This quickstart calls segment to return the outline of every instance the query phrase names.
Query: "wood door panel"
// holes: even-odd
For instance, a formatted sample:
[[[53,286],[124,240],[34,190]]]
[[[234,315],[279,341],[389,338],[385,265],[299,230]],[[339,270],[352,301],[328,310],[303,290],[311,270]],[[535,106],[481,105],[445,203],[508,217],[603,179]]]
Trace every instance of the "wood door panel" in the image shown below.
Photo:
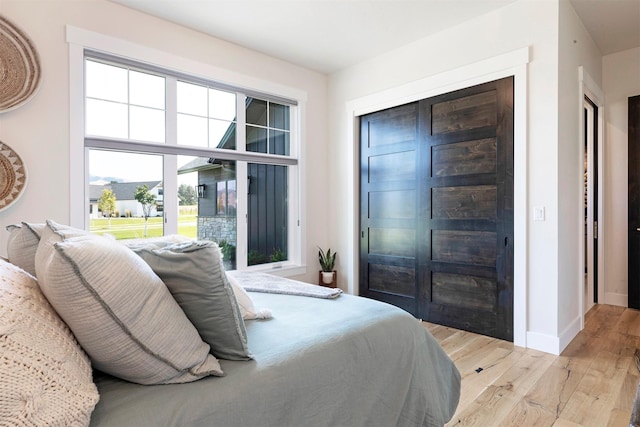
[[[366,123],[367,129],[360,135],[366,137],[367,148],[373,148],[381,146],[395,144],[407,141],[414,141],[417,137],[417,104],[413,103],[378,112],[374,115],[370,115]]]
[[[464,264],[491,267],[495,266],[497,252],[496,249],[496,232],[476,231],[442,230],[433,230],[431,242],[432,256],[433,261]]]
[[[415,291],[415,269],[412,267],[407,267],[395,265],[386,265],[369,263],[369,275],[371,278],[368,285],[370,290],[385,293],[402,295],[409,297],[414,297]]]
[[[415,219],[416,215],[416,190],[396,190],[394,191],[371,191],[369,194],[369,218],[374,219]]]
[[[448,305],[431,304],[430,313],[430,318],[429,322],[443,325],[476,333],[494,337],[500,334],[497,327],[498,315],[494,312],[472,311],[465,307],[459,307]]]
[[[480,140],[466,141],[433,146],[431,153],[432,164],[431,168],[432,172],[432,176],[452,176],[476,174],[495,173],[496,169],[496,138],[486,138]]]
[[[432,293],[432,301],[437,304],[442,304],[461,307],[470,307],[477,310],[492,311],[496,311],[496,302],[493,291],[496,287],[496,279],[468,275],[433,272],[431,281]]]
[[[370,184],[388,181],[403,181],[415,179],[416,169],[416,155],[415,151],[400,152],[381,154],[372,156],[368,159],[369,163],[369,174],[368,178]]]
[[[497,106],[497,95],[495,90],[491,90],[476,94],[453,99],[432,105],[432,135],[461,131],[470,130],[483,127],[495,127],[497,123],[497,118],[496,114]]]
[[[414,257],[416,244],[415,231],[412,229],[375,228],[374,228],[372,226],[369,230],[369,254],[406,257]]]
[[[494,185],[481,185],[477,186],[449,187],[432,188],[432,219],[496,219],[497,215],[497,187]]]

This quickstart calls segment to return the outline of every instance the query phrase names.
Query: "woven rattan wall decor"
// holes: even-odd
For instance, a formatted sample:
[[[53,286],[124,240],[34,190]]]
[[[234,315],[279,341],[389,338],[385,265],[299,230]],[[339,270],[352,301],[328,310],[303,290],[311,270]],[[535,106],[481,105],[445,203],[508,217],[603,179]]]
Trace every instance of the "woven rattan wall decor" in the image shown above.
[[[38,54],[33,44],[26,34],[5,18],[0,15],[0,112],[5,112],[17,108],[31,99],[38,90],[41,79],[41,68]]]
[[[8,146],[0,141],[0,212],[15,202],[21,196],[26,185],[27,175],[25,165],[19,156]]]

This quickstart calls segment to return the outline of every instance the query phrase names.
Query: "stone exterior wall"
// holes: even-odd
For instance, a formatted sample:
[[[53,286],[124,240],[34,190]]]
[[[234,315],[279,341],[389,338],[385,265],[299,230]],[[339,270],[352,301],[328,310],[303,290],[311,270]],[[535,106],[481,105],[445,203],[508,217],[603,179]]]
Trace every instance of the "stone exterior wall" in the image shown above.
[[[236,245],[236,217],[207,217],[199,216],[197,221],[198,239],[205,240],[211,240],[217,242],[224,240],[231,244]]]
[[[222,217],[198,216],[197,222],[198,238],[200,240],[210,240],[219,243],[224,240],[235,248],[236,246],[236,217]],[[226,256],[223,262],[226,270],[230,270],[235,269],[235,256],[230,259]]]

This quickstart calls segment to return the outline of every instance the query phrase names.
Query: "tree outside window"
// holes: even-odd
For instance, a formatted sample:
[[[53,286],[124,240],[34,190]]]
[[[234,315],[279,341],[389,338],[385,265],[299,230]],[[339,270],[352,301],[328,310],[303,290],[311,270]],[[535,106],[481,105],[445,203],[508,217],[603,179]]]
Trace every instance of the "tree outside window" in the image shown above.
[[[156,206],[156,202],[157,200],[156,196],[149,192],[149,187],[145,183],[145,185],[137,187],[134,196],[135,200],[139,202],[142,206],[145,223],[144,232],[144,237],[147,237],[147,233],[148,219],[151,213],[152,208]]]
[[[110,219],[112,215],[116,208],[116,197],[113,193],[113,191],[108,189],[104,189],[101,196],[98,200],[98,207],[101,212],[108,218],[108,228],[110,228]]]

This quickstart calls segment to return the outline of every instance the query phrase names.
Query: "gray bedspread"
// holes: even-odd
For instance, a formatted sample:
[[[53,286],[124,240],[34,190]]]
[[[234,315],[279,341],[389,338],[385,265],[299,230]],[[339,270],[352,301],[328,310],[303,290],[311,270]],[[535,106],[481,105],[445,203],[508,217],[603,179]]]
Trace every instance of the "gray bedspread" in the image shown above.
[[[125,382],[97,372],[95,378],[100,394],[100,400],[92,416],[91,426],[245,426],[249,427],[378,426],[441,426],[452,417],[459,399],[460,374],[435,340],[415,318],[398,308],[372,300],[346,295],[331,300],[278,294],[250,293],[257,306],[271,308],[274,318],[267,320],[247,321],[248,345],[255,357],[253,361],[220,361],[226,377],[210,377],[186,384],[146,386]]]

